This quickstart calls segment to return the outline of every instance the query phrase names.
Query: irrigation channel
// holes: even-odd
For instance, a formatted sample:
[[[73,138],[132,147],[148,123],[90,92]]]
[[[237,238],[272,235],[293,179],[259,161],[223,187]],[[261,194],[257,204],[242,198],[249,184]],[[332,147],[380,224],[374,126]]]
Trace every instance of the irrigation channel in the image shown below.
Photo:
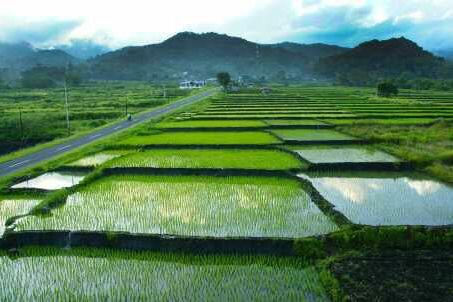
[[[442,117],[448,119],[453,117],[453,102],[443,102],[439,110],[420,101],[409,110],[406,103],[382,102],[365,102],[363,97],[331,88],[278,88],[267,96],[253,90],[211,97],[199,104],[170,115],[157,124],[127,130],[113,142],[103,145],[94,152],[81,152],[80,157],[62,163],[55,169],[11,180],[9,186],[2,189],[0,219],[3,235],[0,243],[8,256],[19,259],[15,264],[3,259],[6,270],[22,283],[29,276],[29,272],[14,269],[21,265],[43,269],[34,259],[45,259],[51,274],[64,275],[66,261],[80,262],[82,272],[88,276],[86,282],[65,283],[67,293],[61,293],[63,300],[70,294],[100,299],[109,293],[90,288],[85,294],[79,289],[99,276],[90,267],[103,267],[118,276],[110,276],[108,282],[128,282],[120,269],[139,271],[149,278],[160,274],[163,282],[176,282],[172,274],[179,270],[179,277],[191,279],[172,291],[163,291],[155,285],[140,298],[157,291],[161,297],[180,300],[189,287],[191,297],[244,299],[248,297],[285,297],[289,300],[323,301],[332,298],[324,273],[315,264],[316,260],[353,250],[371,247],[375,248],[452,247],[453,187],[416,170],[412,164],[377,148],[372,142],[338,131],[335,121],[342,122],[369,119],[390,120],[394,117],[414,120]],[[108,288],[116,294],[132,289],[128,285],[120,289]],[[214,286],[215,282],[224,282],[224,287]],[[11,295],[21,289],[10,288]],[[32,292],[40,299],[40,291]],[[219,291],[206,290],[212,286]]]

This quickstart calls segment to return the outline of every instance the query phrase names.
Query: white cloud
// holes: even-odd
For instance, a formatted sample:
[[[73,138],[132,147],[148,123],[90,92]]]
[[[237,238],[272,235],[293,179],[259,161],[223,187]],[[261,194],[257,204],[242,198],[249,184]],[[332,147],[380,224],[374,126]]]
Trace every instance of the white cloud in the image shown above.
[[[433,43],[433,38],[451,41],[447,35],[452,33],[453,23],[453,11],[451,7],[451,0],[258,0],[232,0],[228,1],[196,0],[187,1],[175,0],[131,0],[127,1],[87,0],[70,1],[52,0],[0,0],[0,39],[11,39],[11,34],[20,38],[20,34],[26,36],[27,28],[39,28],[38,24],[53,22],[58,25],[67,22],[77,23],[77,26],[69,27],[46,40],[43,34],[41,44],[64,42],[74,38],[88,38],[116,47],[132,44],[142,44],[159,42],[180,31],[191,30],[201,32],[214,31],[241,36],[254,41],[266,43],[289,39],[301,41],[314,41],[353,44],[370,37],[383,38],[393,35],[407,35],[426,44]]]

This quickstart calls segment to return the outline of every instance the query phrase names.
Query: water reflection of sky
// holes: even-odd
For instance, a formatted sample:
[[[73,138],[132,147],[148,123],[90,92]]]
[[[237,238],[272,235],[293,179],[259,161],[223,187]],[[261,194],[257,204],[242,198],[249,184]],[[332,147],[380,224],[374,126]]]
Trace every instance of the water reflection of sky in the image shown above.
[[[441,183],[431,180],[416,180],[409,177],[389,178],[325,177],[314,177],[309,179],[320,193],[340,211],[355,223],[374,225],[438,225],[453,224],[453,189]]]
[[[24,188],[31,188],[47,190],[54,190],[71,187],[76,185],[82,181],[85,176],[81,174],[71,174],[55,172],[50,172],[52,173],[47,173],[37,177],[20,183],[12,186],[13,189]]]

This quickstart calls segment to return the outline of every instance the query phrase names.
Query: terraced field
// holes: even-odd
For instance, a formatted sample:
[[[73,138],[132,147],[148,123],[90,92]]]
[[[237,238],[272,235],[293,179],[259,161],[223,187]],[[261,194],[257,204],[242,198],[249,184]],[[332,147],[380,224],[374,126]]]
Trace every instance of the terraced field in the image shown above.
[[[5,246],[47,245],[74,249],[28,248],[18,253],[16,261],[11,261],[5,252],[0,259],[6,278],[0,278],[0,300],[21,297],[40,300],[57,287],[49,284],[51,274],[58,284],[57,296],[64,300],[75,296],[85,299],[118,297],[128,291],[131,299],[182,300],[255,300],[324,301],[339,295],[337,284],[326,268],[315,260],[338,252],[364,249],[403,244],[398,240],[403,237],[405,246],[415,242],[419,246],[449,242],[448,227],[453,225],[453,188],[446,183],[420,172],[416,162],[394,153],[388,145],[406,139],[393,136],[386,140],[363,135],[357,129],[392,127],[428,127],[440,123],[448,125],[453,113],[453,100],[443,95],[426,99],[424,94],[403,91],[402,96],[391,100],[377,98],[367,89],[299,87],[277,88],[266,96],[255,90],[220,95],[168,117],[155,124],[147,124],[126,132],[95,148],[59,163],[57,169],[37,172],[12,181],[2,191],[0,222],[10,224],[4,236]],[[155,252],[131,252],[122,249],[146,249]],[[23,287],[29,281],[33,286],[25,293]],[[31,272],[47,272],[41,279]],[[447,164],[450,158],[447,153],[443,158]],[[39,195],[35,198],[30,197],[31,192]]]

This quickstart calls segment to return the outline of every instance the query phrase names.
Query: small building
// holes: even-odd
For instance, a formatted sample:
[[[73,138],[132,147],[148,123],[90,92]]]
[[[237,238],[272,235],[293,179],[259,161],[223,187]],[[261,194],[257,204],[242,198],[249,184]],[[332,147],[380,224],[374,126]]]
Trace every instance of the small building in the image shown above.
[[[179,88],[182,89],[198,89],[203,87],[207,84],[206,83],[205,81],[182,81],[184,82],[180,82]]]

